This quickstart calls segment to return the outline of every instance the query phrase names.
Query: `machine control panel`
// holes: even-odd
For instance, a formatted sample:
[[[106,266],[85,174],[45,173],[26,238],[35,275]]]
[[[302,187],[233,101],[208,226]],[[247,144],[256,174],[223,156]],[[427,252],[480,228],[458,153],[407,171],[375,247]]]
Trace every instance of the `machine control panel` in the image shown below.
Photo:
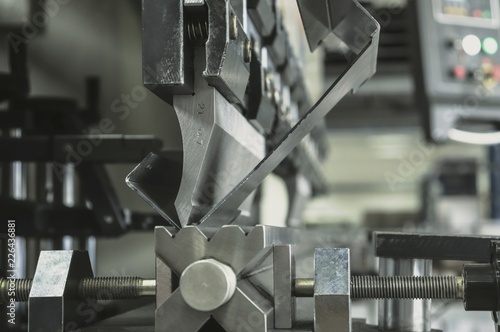
[[[469,85],[482,84],[492,88],[500,81],[500,55],[499,48],[500,32],[499,1],[491,0],[434,0],[430,2],[432,6],[432,14],[436,27],[435,33],[441,41],[437,46],[439,56],[434,60],[440,62],[442,81],[446,83],[452,83]]]
[[[456,128],[458,123],[465,118],[473,118],[477,115],[481,120],[500,119],[500,112],[494,110],[496,104],[500,105],[500,0],[430,0],[414,2],[417,21],[419,67],[421,75],[417,83],[418,91],[425,95],[427,119],[429,127],[428,136],[435,141],[447,140],[447,134],[450,128]]]

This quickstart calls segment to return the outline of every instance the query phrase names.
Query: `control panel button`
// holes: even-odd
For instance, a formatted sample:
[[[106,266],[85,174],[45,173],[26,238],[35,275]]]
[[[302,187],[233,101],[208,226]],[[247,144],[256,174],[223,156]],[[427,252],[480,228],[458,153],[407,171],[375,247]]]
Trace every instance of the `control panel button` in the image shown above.
[[[483,17],[483,13],[480,9],[477,9],[473,10],[472,16],[476,18],[481,18]]]
[[[497,82],[500,81],[500,67],[499,65],[495,65],[493,69],[492,75],[493,77]]]
[[[457,79],[465,79],[467,75],[467,71],[465,67],[460,65],[458,65],[453,68],[453,76]]]
[[[489,55],[493,55],[497,53],[498,51],[498,47],[499,47],[498,43],[496,39],[491,37],[488,37],[484,39],[482,43],[482,48],[483,52]]]
[[[469,55],[470,56],[474,56],[479,54],[481,50],[482,46],[481,40],[475,35],[466,35],[462,40],[462,47],[465,53]]]

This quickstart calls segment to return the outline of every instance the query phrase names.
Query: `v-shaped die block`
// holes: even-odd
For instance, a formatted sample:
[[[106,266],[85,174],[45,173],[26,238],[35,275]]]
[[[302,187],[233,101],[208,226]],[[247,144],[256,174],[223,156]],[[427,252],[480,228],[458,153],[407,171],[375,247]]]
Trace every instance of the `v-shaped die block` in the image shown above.
[[[190,226],[177,231],[164,227],[157,227],[155,233],[155,245],[157,268],[157,304],[155,326],[157,332],[174,330],[188,332],[200,330],[212,316],[226,331],[252,330],[257,331],[266,331],[274,326],[274,308],[272,299],[274,295],[273,274],[273,245],[294,243],[295,232],[290,229],[265,226],[258,226],[250,228],[229,225],[218,229]],[[183,282],[183,273],[190,274],[192,283],[194,273],[193,266],[207,264],[215,269],[228,267],[236,277],[236,288],[230,298],[214,310],[208,311],[198,310],[188,303],[180,288],[172,291],[169,286],[170,280],[168,275],[170,271],[181,278],[181,286]],[[206,276],[200,276],[198,280],[202,281],[211,276],[209,272]],[[221,278],[232,274],[227,272],[221,272]],[[208,270],[202,268],[197,271],[201,273]],[[203,298],[195,302],[204,303]],[[222,287],[221,292],[225,293],[226,289]],[[211,281],[206,279],[207,285]]]

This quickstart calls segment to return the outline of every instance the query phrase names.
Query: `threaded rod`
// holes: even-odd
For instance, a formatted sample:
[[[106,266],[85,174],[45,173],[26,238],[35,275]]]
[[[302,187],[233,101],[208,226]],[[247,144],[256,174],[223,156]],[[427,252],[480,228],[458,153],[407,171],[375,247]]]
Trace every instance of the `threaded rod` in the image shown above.
[[[351,298],[356,299],[462,299],[464,294],[463,277],[445,276],[401,276],[389,277],[367,276],[351,276]],[[83,278],[78,285],[79,296],[83,298],[93,298],[99,300],[117,300],[136,299],[143,296],[155,296],[156,281],[152,279],[144,279],[137,277],[103,277],[101,278]],[[14,279],[0,278],[0,303],[7,303],[12,297],[17,302],[24,302],[28,300],[32,284],[32,279]],[[314,279],[296,279],[294,293],[295,297],[314,297]]]
[[[353,276],[351,279],[351,297],[358,299],[459,299],[463,298],[463,283],[461,277],[445,276],[400,276],[388,277],[366,276]]]
[[[32,284],[32,279],[14,279],[0,278],[0,303],[7,303],[11,297],[17,302],[27,302],[28,300]]]
[[[99,300],[119,300],[136,299],[143,296],[154,296],[156,292],[156,281],[153,279],[144,279],[137,277],[103,277],[101,278],[85,278],[80,281],[78,287],[78,293],[81,298],[91,298]],[[0,278],[0,303],[7,303],[12,297],[17,302],[24,302],[28,301],[29,295],[33,281],[32,279],[14,279]]]
[[[136,299],[142,296],[155,295],[155,283],[138,277],[103,277],[99,278],[86,278],[81,280],[78,287],[78,291],[81,298],[94,298],[98,300],[117,300]],[[151,292],[151,284],[153,284],[153,292]]]
[[[462,277],[446,276],[399,276],[389,277],[367,276],[351,276],[351,298],[356,299],[463,299],[463,281]],[[298,297],[310,297],[314,296],[314,279],[296,279],[294,293]]]

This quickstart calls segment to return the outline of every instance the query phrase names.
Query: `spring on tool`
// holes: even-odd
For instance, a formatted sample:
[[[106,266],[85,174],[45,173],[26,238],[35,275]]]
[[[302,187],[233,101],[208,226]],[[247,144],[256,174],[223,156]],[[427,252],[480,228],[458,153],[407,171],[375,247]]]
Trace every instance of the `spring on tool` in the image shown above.
[[[187,36],[189,40],[193,42],[206,41],[208,38],[209,33],[208,24],[208,20],[198,19],[187,22]]]

